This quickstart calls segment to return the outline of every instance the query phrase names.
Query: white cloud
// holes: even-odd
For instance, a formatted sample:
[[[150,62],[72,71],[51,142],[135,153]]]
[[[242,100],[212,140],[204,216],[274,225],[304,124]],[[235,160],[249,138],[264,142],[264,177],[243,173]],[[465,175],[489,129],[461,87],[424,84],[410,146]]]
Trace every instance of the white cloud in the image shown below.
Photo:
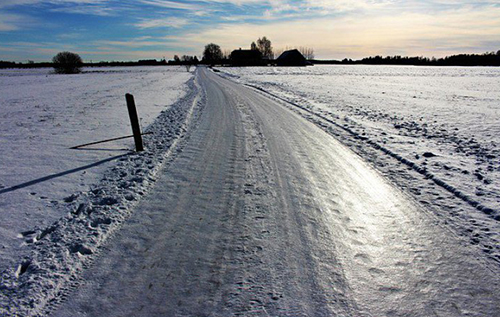
[[[146,4],[160,7],[173,9],[192,10],[198,10],[199,6],[193,4],[177,2],[173,1],[163,0],[142,0],[139,2]]]
[[[188,24],[189,22],[187,19],[175,17],[167,17],[169,18],[153,19],[143,19],[139,22],[134,25],[138,27],[139,28],[143,29],[152,28],[180,28]]]
[[[166,0],[140,0],[140,2],[146,4],[165,8],[186,10],[197,11],[208,8],[206,7],[214,4],[231,4],[239,6],[253,4],[270,4],[278,0],[270,0],[266,1],[258,0],[198,0],[197,4],[193,3],[189,3],[181,2]]]
[[[375,9],[392,3],[395,1],[387,0],[306,0],[304,5],[308,8],[317,8],[323,10],[339,12],[345,11],[349,11],[361,9]]]
[[[198,17],[208,16],[215,11],[209,8],[208,8],[206,4],[198,4],[184,3],[166,0],[140,0],[141,3],[149,5],[163,8],[168,9],[174,9],[188,11],[187,13],[191,14]]]
[[[240,6],[242,5],[257,4],[269,4],[278,0],[269,0],[265,1],[261,0],[200,0],[201,2],[208,3],[219,3],[232,4]]]
[[[114,11],[113,9],[102,6],[88,5],[79,5],[77,6],[68,6],[56,8],[51,9],[52,12],[59,12],[77,14],[93,15],[102,16],[107,16],[112,15]]]

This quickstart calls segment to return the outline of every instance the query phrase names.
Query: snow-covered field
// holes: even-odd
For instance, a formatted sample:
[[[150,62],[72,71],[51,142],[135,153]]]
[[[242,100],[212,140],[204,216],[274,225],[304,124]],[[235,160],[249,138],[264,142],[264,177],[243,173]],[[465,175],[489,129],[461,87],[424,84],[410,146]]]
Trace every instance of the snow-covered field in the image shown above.
[[[132,68],[87,69],[80,75],[52,75],[49,70],[5,71],[0,72],[1,92],[2,141],[0,145],[1,178],[0,201],[0,315],[45,315],[41,310],[50,308],[54,301],[73,287],[83,269],[99,254],[101,246],[114,235],[131,213],[133,207],[155,182],[157,173],[176,156],[179,141],[183,139],[204,100],[195,77],[181,67],[136,67]],[[132,140],[101,144],[73,151],[69,147],[91,141],[132,134],[124,99],[125,92],[134,93],[143,132],[151,133],[144,136],[145,151],[138,153],[131,151],[133,144]]]
[[[500,91],[497,86],[500,81],[500,69],[491,67],[418,67],[357,65],[353,66],[335,66],[327,65],[302,68],[292,67],[219,68],[221,75],[256,88],[267,94],[286,101],[295,108],[306,109],[305,115],[330,130],[353,149],[414,196],[416,200],[439,213],[447,224],[455,217],[460,224],[459,234],[470,236],[472,243],[482,245],[484,251],[499,262],[497,225],[500,218]],[[377,150],[374,155],[368,148]],[[418,176],[411,176],[407,170]]]
[[[0,70],[0,251],[0,272],[15,265],[24,251],[26,243],[36,240],[42,230],[65,214],[67,209],[61,206],[72,201],[79,192],[86,192],[103,177],[104,171],[116,165],[133,146],[133,139],[100,144],[75,150],[69,148],[76,145],[131,134],[130,122],[124,97],[125,93],[132,93],[135,97],[142,128],[146,129],[159,114],[189,91],[187,83],[193,74],[180,67],[142,67],[116,68],[86,68],[81,75],[56,75],[49,69],[13,70]]]
[[[182,152],[182,139],[193,131],[208,95],[200,78],[178,67],[88,68],[80,75],[55,75],[46,69],[0,70],[0,315],[42,315],[79,285],[82,271],[98,258],[103,246],[117,231],[131,214],[132,209],[157,179],[158,171]],[[460,235],[483,251],[490,264],[497,265],[500,261],[500,155],[498,146],[500,131],[500,92],[497,87],[500,74],[499,68],[461,68],[358,66],[316,66],[304,68],[221,68],[218,74],[254,88],[258,92],[274,99],[277,103],[252,93],[250,103],[279,116],[283,105],[297,112],[352,149],[415,200],[416,204],[437,215],[422,227],[449,226],[454,230],[443,232]],[[130,152],[133,143],[131,139],[71,150],[74,145],[131,134],[124,96],[127,92],[134,93],[143,130],[154,133],[145,137],[147,151],[140,153]],[[316,160],[293,165],[310,169],[329,179],[328,169],[311,169],[314,164],[328,166]],[[317,191],[334,189],[333,179],[330,186],[309,188],[312,197]],[[413,211],[396,204],[397,212],[402,216]],[[299,137],[288,140],[299,147],[310,148],[306,141],[294,143]],[[315,139],[334,140],[315,128],[319,133]],[[281,135],[283,130],[277,127],[270,135]],[[249,90],[234,86],[245,97]],[[217,130],[233,137],[225,127]],[[212,169],[200,161],[200,169]],[[300,158],[305,160],[309,157],[306,150]],[[356,167],[341,170],[360,172]],[[226,169],[225,161],[215,161]],[[334,155],[332,150],[318,153]],[[443,256],[437,253],[438,265]]]

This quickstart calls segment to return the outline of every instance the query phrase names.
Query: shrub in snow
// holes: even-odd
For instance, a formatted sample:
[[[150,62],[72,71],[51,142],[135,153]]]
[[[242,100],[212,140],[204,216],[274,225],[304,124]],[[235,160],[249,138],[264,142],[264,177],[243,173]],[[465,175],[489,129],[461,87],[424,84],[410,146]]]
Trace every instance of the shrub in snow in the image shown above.
[[[64,52],[60,52],[54,56],[52,60],[54,69],[56,73],[63,74],[73,74],[80,73],[83,62],[81,58],[78,54],[66,51]]]

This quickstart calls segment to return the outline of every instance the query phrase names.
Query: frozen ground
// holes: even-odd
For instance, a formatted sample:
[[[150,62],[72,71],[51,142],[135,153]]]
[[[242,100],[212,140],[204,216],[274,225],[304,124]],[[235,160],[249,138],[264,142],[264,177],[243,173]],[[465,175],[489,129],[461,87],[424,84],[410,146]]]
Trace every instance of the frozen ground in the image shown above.
[[[354,66],[318,66],[303,68],[290,67],[286,68],[220,68],[221,74],[231,79],[257,88],[268,95],[272,95],[296,109],[305,109],[304,116],[324,127],[402,187],[407,189],[418,201],[427,205],[453,226],[458,226],[460,234],[468,236],[473,244],[478,244],[495,260],[500,262],[497,225],[500,218],[500,91],[497,86],[500,79],[500,68],[370,66],[358,65]]]
[[[189,88],[186,84],[193,75],[181,67],[134,67],[129,68],[87,68],[79,75],[56,75],[49,69],[15,70],[0,70],[0,260],[0,271],[13,266],[25,250],[26,241],[32,241],[39,232],[64,215],[68,210],[63,205],[73,200],[78,193],[87,191],[103,177],[104,171],[123,159],[133,145],[132,139],[102,144],[76,150],[68,149],[75,145],[132,134],[124,96],[125,92],[134,94],[142,127],[147,128],[159,114],[184,95]]]

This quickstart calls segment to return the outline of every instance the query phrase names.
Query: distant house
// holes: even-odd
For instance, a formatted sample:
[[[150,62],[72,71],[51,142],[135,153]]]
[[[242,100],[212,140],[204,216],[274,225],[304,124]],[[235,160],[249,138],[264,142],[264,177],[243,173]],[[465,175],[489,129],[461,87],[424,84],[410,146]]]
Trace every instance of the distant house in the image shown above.
[[[304,66],[309,65],[309,64],[306,59],[297,49],[292,49],[294,50],[289,50],[282,53],[276,60],[277,67],[278,66]]]
[[[241,48],[233,51],[230,56],[230,60],[232,65],[235,66],[260,66],[264,64],[262,59],[262,55],[260,51],[258,50],[242,50]]]

